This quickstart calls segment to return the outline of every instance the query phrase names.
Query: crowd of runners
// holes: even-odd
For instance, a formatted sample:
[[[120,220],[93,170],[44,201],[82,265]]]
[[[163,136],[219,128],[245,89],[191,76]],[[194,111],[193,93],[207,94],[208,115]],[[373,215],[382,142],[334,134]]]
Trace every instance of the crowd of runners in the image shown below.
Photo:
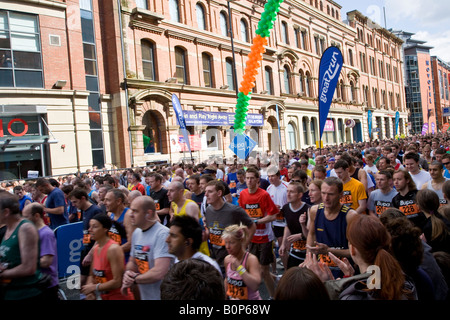
[[[259,153],[246,159],[209,159],[199,163],[179,163],[115,170],[89,171],[81,173],[19,181],[2,181],[0,188],[0,300],[31,299],[59,299],[60,282],[55,230],[63,225],[82,222],[83,232],[80,264],[80,299],[125,300],[262,300],[260,289],[263,282],[271,300],[448,300],[450,281],[450,135],[438,134],[431,136],[413,136],[402,139],[364,142],[277,152]]]

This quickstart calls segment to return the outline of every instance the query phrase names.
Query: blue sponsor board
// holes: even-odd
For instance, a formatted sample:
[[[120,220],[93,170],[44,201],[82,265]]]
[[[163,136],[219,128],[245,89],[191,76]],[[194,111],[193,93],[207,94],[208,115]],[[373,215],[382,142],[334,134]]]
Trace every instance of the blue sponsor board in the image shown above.
[[[231,143],[229,147],[237,156],[238,158],[243,159],[247,159],[252,150],[256,147],[257,143],[249,137],[247,135],[241,134],[237,134]]]

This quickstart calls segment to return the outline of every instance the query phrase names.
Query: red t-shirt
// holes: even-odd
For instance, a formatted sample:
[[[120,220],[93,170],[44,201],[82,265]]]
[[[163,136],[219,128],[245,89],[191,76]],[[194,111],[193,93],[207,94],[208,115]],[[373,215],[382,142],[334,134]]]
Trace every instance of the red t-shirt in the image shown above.
[[[264,189],[258,188],[256,192],[251,195],[247,189],[242,190],[239,197],[239,204],[247,213],[252,219],[260,219],[268,215],[276,215],[279,211],[270,196]],[[254,235],[251,241],[254,243],[265,243],[271,241],[273,238],[273,233],[271,227],[271,223],[256,224],[256,230]]]
[[[139,183],[133,187],[132,190],[133,192],[133,190],[137,190],[141,192],[143,194],[141,195],[146,195],[145,187],[141,184]]]

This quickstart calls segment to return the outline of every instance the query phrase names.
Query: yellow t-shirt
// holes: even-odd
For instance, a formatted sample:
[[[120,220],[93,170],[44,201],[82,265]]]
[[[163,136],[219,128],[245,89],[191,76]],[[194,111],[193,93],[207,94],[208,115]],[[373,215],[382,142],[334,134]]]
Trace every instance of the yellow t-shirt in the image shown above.
[[[367,199],[367,194],[363,184],[359,181],[353,178],[351,178],[348,182],[343,185],[343,195],[340,200],[341,204],[347,205],[349,207],[355,210],[359,207],[359,200]]]

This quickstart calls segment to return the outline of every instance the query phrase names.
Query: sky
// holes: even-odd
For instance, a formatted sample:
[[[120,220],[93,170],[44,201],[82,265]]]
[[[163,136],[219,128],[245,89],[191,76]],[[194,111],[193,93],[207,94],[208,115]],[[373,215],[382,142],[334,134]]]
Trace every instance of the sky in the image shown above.
[[[437,56],[443,60],[450,63],[450,0],[334,0],[342,6],[341,13],[342,19],[346,20],[346,13],[356,9],[383,27],[415,33],[414,39],[426,41],[426,45],[433,46],[429,53],[433,56]],[[385,8],[386,18],[384,15]]]

